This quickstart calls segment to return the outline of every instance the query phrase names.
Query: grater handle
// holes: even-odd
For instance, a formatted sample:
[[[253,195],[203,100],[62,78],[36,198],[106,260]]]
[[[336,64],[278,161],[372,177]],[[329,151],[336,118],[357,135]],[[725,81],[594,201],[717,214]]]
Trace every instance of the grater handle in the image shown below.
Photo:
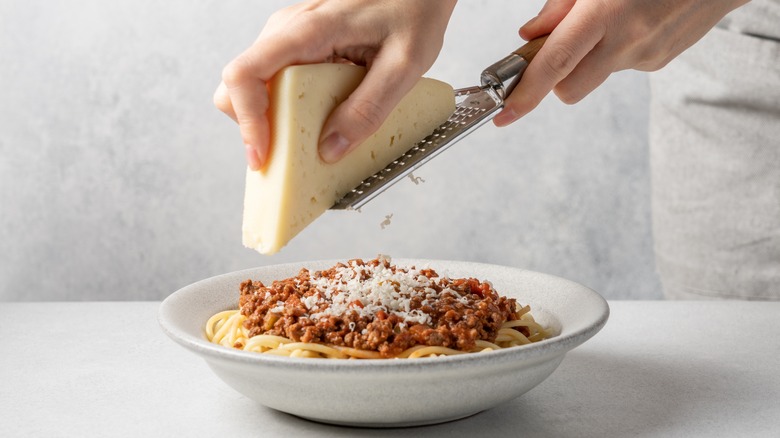
[[[515,54],[525,59],[529,63],[530,63],[546,41],[549,35],[544,35],[546,36],[539,37],[528,42],[518,49],[513,52]]]
[[[527,67],[544,44],[547,39],[548,35],[531,40],[509,55],[486,69],[482,72],[481,81],[483,86],[488,86],[494,89],[499,95],[503,99],[510,95],[522,76]]]

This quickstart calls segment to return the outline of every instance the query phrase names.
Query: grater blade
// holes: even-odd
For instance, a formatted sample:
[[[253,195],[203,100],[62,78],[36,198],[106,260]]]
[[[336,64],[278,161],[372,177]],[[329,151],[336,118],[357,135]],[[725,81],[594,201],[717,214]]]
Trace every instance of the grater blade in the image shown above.
[[[503,106],[505,97],[511,93],[527,67],[548,37],[544,36],[527,43],[506,57],[484,70],[481,75],[481,86],[460,89],[455,91],[456,109],[447,121],[434,130],[431,134],[416,144],[403,155],[378,172],[364,180],[333,205],[330,209],[343,210],[348,209],[357,210],[388,188],[405,177],[437,155],[494,117]]]
[[[331,209],[359,209],[386,189],[410,174],[415,170],[492,118],[503,105],[503,100],[495,90],[489,86],[459,89],[455,91],[456,106],[455,110],[448,120],[435,129],[431,134],[419,142],[403,155],[375,174],[367,178],[338,201]]]

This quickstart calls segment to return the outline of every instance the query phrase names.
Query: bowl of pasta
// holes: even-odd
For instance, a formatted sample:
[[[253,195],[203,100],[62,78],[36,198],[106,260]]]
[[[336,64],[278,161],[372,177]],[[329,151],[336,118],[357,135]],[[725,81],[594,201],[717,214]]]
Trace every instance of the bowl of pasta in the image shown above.
[[[266,266],[212,277],[179,289],[162,302],[158,317],[162,329],[171,339],[204,359],[219,378],[245,396],[267,407],[319,422],[366,427],[394,427],[432,424],[466,417],[521,396],[552,374],[568,352],[593,336],[605,325],[609,314],[608,304],[598,293],[578,283],[541,273],[505,266],[455,261],[400,259],[379,256],[373,259],[329,260]]]

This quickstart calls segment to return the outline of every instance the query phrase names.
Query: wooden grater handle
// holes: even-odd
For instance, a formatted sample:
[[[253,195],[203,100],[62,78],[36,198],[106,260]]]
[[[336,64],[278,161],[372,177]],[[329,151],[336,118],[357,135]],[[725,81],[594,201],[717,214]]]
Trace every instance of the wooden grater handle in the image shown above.
[[[536,38],[528,42],[518,49],[513,52],[515,54],[520,56],[530,63],[546,41],[549,35],[547,35],[540,37]]]

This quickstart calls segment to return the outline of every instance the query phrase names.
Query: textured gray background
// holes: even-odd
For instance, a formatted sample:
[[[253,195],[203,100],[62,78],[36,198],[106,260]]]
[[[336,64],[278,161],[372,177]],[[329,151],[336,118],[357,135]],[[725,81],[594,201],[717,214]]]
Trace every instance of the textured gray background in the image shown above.
[[[276,256],[262,256],[241,246],[240,233],[245,162],[237,128],[210,103],[223,66],[254,40],[271,12],[290,2],[237,0],[227,1],[70,0],[62,2],[3,0],[0,9],[0,300],[124,300],[161,299],[187,283],[220,273],[259,265],[327,258],[372,257],[379,253],[405,257],[469,260],[516,266],[562,276],[588,285],[609,298],[661,298],[652,256],[647,159],[647,79],[642,73],[620,72],[580,104],[568,107],[550,96],[535,112],[507,129],[486,126],[414,174],[426,182],[416,185],[406,179],[359,212],[327,212]],[[462,1],[455,11],[441,56],[428,74],[459,87],[475,84],[482,69],[520,44],[516,29],[539,10],[543,1]],[[393,214],[389,227],[379,227],[387,214]]]

